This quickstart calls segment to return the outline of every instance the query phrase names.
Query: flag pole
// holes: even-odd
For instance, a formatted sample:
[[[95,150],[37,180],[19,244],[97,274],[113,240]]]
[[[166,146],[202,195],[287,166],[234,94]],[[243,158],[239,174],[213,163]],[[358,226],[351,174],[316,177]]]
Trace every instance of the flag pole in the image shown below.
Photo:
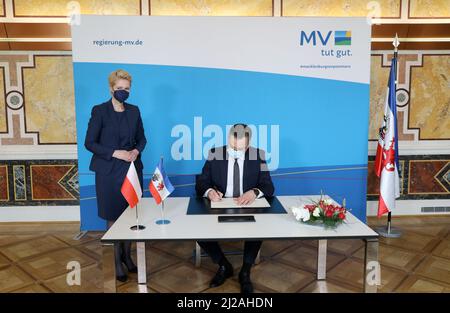
[[[170,224],[170,220],[166,220],[164,214],[164,198],[161,202],[161,219],[156,221],[156,224],[159,225],[165,225]],[[161,154],[160,161],[161,159],[160,163],[163,164],[163,157]]]
[[[136,204],[135,214],[136,216],[136,225],[139,225],[138,212],[138,205]]]
[[[392,220],[391,211],[388,212],[387,221],[387,226],[385,227],[381,227],[377,228],[377,232],[382,236],[388,238],[397,238],[401,237],[401,233],[398,229],[391,226],[392,222]],[[398,47],[400,43],[398,39],[398,37],[397,32],[396,34],[393,41],[394,51],[394,57],[396,61],[395,76],[395,90],[397,90],[397,85],[398,79],[397,75],[398,73],[397,68],[398,60],[397,62],[398,54]],[[397,134],[394,135],[397,136]]]
[[[156,221],[156,224],[159,225],[165,225],[170,224],[170,220],[166,220],[164,214],[164,200],[162,200],[161,203],[161,219]]]
[[[136,203],[135,212],[136,210],[135,214],[136,220],[136,225],[130,227],[131,230],[137,231],[145,229],[145,226],[144,225],[140,225],[139,223],[138,210],[138,206]]]

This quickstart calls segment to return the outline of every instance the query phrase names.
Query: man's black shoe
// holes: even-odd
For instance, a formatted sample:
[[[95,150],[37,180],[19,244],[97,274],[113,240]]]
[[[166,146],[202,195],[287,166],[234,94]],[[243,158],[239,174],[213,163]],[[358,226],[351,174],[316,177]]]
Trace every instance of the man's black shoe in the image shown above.
[[[226,264],[224,265],[220,265],[218,270],[213,279],[211,280],[210,285],[211,288],[220,286],[221,285],[226,281],[226,279],[233,276],[233,269],[231,265],[232,264]]]
[[[250,272],[248,271],[241,271],[239,274],[239,280],[241,287],[241,293],[246,294],[253,293],[254,290],[253,287],[252,283],[250,279]]]

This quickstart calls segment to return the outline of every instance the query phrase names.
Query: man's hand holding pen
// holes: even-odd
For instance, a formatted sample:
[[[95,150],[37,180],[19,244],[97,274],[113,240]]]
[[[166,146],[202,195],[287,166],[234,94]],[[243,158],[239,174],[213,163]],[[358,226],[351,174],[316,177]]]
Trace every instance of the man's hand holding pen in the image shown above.
[[[215,187],[213,187],[208,193],[207,195],[210,200],[214,202],[221,201],[223,197],[223,193],[222,193]]]

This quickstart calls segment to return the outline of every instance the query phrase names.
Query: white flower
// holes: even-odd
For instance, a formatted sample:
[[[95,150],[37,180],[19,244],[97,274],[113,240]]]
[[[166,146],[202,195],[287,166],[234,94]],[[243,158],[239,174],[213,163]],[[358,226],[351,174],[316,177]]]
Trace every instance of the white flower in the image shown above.
[[[333,202],[332,200],[328,198],[329,199],[325,199],[324,202],[326,205],[330,205],[334,203]]]
[[[306,209],[301,208],[297,207],[291,207],[292,212],[294,215],[296,220],[298,221],[302,220],[304,222],[308,221],[310,217],[309,211]]]
[[[290,208],[297,221],[303,220],[301,221],[305,222],[308,221],[310,219],[310,215],[309,210],[299,207],[294,207],[296,206]]]
[[[290,208],[292,209],[291,210],[295,218],[298,220],[300,219],[299,210],[301,209],[298,207],[294,206]]]
[[[320,209],[319,207],[316,207],[313,212],[313,216],[315,217],[319,217],[320,215],[321,210]]]
[[[310,218],[310,214],[309,210],[305,209],[300,209],[299,214],[300,216],[300,220],[301,218],[303,222],[304,222],[308,221]]]

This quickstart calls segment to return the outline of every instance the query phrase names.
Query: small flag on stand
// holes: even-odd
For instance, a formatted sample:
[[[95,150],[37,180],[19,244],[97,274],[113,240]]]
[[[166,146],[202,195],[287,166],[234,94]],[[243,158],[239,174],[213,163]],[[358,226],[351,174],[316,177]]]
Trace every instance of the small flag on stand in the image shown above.
[[[142,190],[136,169],[133,162],[131,162],[126,176],[124,180],[121,188],[121,192],[131,208],[134,208],[142,197]]]
[[[164,170],[163,163],[163,159],[161,158],[155,170],[149,185],[149,189],[151,193],[157,204],[159,204],[167,198],[174,190],[174,188]]]

